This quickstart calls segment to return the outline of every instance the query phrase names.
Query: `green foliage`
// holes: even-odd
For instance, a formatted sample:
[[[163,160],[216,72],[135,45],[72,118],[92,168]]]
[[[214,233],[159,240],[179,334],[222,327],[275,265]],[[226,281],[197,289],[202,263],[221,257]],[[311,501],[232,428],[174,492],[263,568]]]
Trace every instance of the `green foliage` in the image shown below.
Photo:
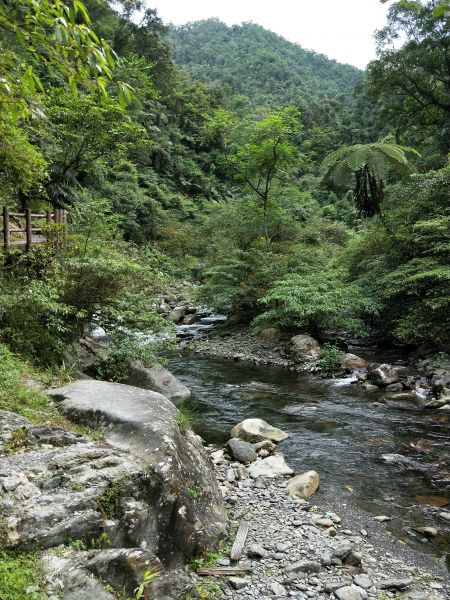
[[[354,333],[360,333],[364,332],[363,316],[375,308],[356,286],[346,285],[343,273],[332,269],[327,271],[312,271],[304,275],[296,274],[288,275],[281,279],[275,281],[269,288],[268,292],[258,302],[267,309],[252,322],[256,325],[271,324],[290,329],[299,329],[317,335],[330,331],[341,329]]]
[[[390,172],[396,171],[404,175],[410,174],[414,169],[407,157],[407,153],[419,155],[414,149],[385,142],[366,144],[359,144],[354,146],[341,148],[324,159],[321,168],[324,174],[324,181],[329,182],[339,189],[348,190],[353,188],[353,194],[359,217],[372,217],[381,212],[381,206],[384,199],[384,186]]]
[[[272,108],[281,105],[295,104],[300,99],[311,100],[337,97],[341,94],[348,93],[356,82],[362,78],[362,73],[356,68],[338,63],[314,52],[305,50],[298,45],[290,42],[258,25],[249,22],[229,27],[215,18],[176,27],[170,30],[169,37],[172,44],[176,63],[188,69],[191,76],[197,79],[208,79],[221,85],[228,85],[237,99],[242,99],[242,94],[255,106],[268,106]]]
[[[183,435],[189,428],[191,428],[195,418],[195,410],[191,402],[183,402],[177,406],[177,424],[180,431]]]
[[[8,552],[0,550],[0,597],[9,600],[23,600],[24,596],[32,600],[45,600],[49,597],[43,587],[43,583],[45,579],[42,566],[37,553],[30,553]],[[26,593],[27,588],[35,588],[36,591]]]
[[[3,112],[14,117],[28,115],[27,98],[39,91],[44,92],[44,87],[35,64],[54,78],[63,77],[68,83],[72,91],[76,96],[79,86],[94,80],[101,91],[106,94],[106,84],[111,77],[115,62],[111,48],[103,39],[99,39],[92,29],[90,17],[82,1],[76,0],[69,4],[59,0],[19,0],[13,3],[3,2],[0,7],[0,25],[5,46],[16,46],[25,60],[7,53],[5,61],[0,61],[0,105]],[[119,93],[125,94],[129,91],[126,85],[120,82]]]
[[[450,286],[450,271],[448,259],[450,248],[450,217],[448,203],[448,188],[450,184],[450,167],[414,178],[408,186],[397,186],[391,190],[386,205],[385,224],[374,222],[365,234],[357,237],[350,247],[347,265],[354,279],[382,303],[383,322],[378,324],[387,332],[392,331],[397,338],[411,342],[430,340],[438,343],[445,343],[450,333],[449,308]]]
[[[122,500],[128,491],[127,483],[128,483],[126,479],[122,479],[113,482],[103,493],[97,500],[98,507],[106,518],[110,519],[118,517],[120,513]]]
[[[42,195],[42,185],[45,179],[47,164],[43,157],[30,142],[28,136],[11,120],[7,120],[3,114],[0,118],[0,203],[4,205],[12,205],[18,195],[28,193],[32,190],[34,194]]]
[[[144,574],[142,583],[140,585],[135,591],[135,596],[136,600],[140,600],[142,598],[147,598],[147,588],[153,579],[158,576],[159,572],[155,570],[153,571],[147,570]]]
[[[30,367],[13,354],[4,344],[0,343],[0,409],[18,413],[35,420],[37,414],[47,411],[48,398],[39,391],[31,387],[27,387],[23,378],[31,371]],[[18,431],[15,437],[17,441],[23,440],[23,436]]]
[[[342,361],[345,355],[337,346],[332,344],[326,343],[321,349],[317,365],[326,370],[329,369],[334,369],[340,367]]]
[[[447,3],[436,0],[426,0],[422,2],[394,1],[389,8],[387,25],[377,33],[378,58],[368,66],[368,92],[377,99],[382,110],[381,117],[384,123],[389,125],[396,134],[397,138],[416,147],[421,148],[426,168],[439,168],[445,164],[445,157],[450,150],[450,81],[448,75],[448,53],[450,48],[448,18],[448,8],[444,9]]]

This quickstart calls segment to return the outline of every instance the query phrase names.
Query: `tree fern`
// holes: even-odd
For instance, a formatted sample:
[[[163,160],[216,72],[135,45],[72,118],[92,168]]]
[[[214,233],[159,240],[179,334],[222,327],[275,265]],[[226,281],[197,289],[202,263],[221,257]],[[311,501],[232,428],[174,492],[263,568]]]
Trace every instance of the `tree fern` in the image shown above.
[[[381,206],[384,199],[384,187],[386,179],[390,171],[394,170],[404,175],[414,172],[414,167],[408,159],[407,154],[420,155],[413,148],[385,142],[379,142],[371,144],[361,144],[343,147],[326,157],[321,166],[324,181],[339,189],[346,189],[353,188],[353,195],[359,217],[371,217],[381,212]]]

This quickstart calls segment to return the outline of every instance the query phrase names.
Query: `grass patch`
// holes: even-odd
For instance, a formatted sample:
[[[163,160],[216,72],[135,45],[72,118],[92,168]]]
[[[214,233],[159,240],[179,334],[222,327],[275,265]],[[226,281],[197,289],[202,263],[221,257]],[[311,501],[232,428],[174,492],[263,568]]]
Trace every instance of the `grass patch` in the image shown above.
[[[195,418],[195,408],[192,402],[182,402],[177,408],[177,423],[180,431],[183,435],[187,430],[187,429],[192,428]]]
[[[59,387],[70,381],[70,371],[64,368],[41,371],[37,370],[29,364],[11,352],[5,344],[0,343],[0,410],[16,413],[26,418],[31,422],[35,424],[59,427],[80,433],[94,440],[101,440],[104,432],[100,429],[93,429],[76,425],[60,414],[50,398],[42,390],[46,388]],[[12,447],[8,451],[18,451],[27,444],[23,434],[18,430],[14,432]]]
[[[37,553],[21,553],[0,551],[0,598],[10,600],[22,600],[25,598],[28,600],[47,600],[48,595],[42,588],[42,582],[44,579],[42,566]],[[36,589],[30,593],[26,593],[27,588]]]

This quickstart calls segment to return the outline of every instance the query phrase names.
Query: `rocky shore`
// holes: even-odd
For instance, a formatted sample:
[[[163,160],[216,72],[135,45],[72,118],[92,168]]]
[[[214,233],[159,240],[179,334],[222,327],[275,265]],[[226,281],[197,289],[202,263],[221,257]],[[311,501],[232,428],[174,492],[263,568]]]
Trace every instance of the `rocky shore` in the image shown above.
[[[299,487],[290,474],[278,475],[254,467],[268,462],[268,445],[262,447],[262,442],[252,444],[247,442],[246,455],[242,446],[236,453],[232,444],[223,449],[209,448],[215,467],[216,476],[226,503],[233,534],[243,522],[248,524],[249,530],[241,558],[237,561],[230,561],[229,547],[216,561],[217,565],[240,567],[245,574],[221,578],[221,586],[225,597],[238,599],[309,598],[328,600],[386,600],[390,598],[401,598],[405,600],[443,600],[450,597],[450,582],[444,571],[440,574],[432,573],[390,551],[380,542],[379,531],[384,515],[373,518],[366,529],[350,529],[346,522],[345,507],[339,515],[315,504],[312,494],[307,501],[293,493],[293,489],[301,490],[300,496],[308,497],[315,488]],[[270,456],[285,462],[274,444]]]

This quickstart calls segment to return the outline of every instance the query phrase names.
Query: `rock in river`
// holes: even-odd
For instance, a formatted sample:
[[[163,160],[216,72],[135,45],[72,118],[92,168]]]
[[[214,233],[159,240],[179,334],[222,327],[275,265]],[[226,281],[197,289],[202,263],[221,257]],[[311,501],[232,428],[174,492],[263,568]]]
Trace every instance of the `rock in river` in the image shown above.
[[[146,525],[139,534],[149,549],[158,547],[158,556],[167,563],[214,547],[226,533],[227,517],[218,485],[200,438],[189,429],[182,433],[177,425],[177,412],[175,406],[163,396],[151,391],[120,384],[90,380],[79,381],[50,392],[62,413],[76,422],[94,427],[103,427],[105,440],[115,448],[128,451],[130,457],[140,465],[140,470],[146,478],[146,491],[140,492],[134,500],[135,512],[148,513]],[[130,495],[127,491],[122,502],[126,503]],[[122,501],[119,496],[117,502],[121,507]],[[164,547],[164,558],[160,553]]]
[[[265,440],[270,440],[275,442],[279,442],[286,439],[290,436],[283,431],[270,425],[262,419],[252,418],[254,419],[246,419],[231,429],[231,438],[238,438],[251,443],[256,443]]]
[[[191,391],[172,374],[166,369],[160,365],[156,364],[149,368],[144,366],[142,362],[137,362],[132,365],[129,376],[126,383],[130,385],[160,393],[177,405],[191,397]]]
[[[394,383],[398,382],[399,379],[397,371],[389,364],[382,364],[369,371],[368,376],[369,381],[379,386],[384,387]]]
[[[367,367],[367,361],[356,355],[350,353],[346,353],[343,358],[341,362],[341,368],[352,370],[355,369],[361,369]]]
[[[318,473],[314,471],[308,471],[308,472],[298,475],[289,480],[287,487],[290,497],[306,500],[316,492],[319,487],[320,482]]]

